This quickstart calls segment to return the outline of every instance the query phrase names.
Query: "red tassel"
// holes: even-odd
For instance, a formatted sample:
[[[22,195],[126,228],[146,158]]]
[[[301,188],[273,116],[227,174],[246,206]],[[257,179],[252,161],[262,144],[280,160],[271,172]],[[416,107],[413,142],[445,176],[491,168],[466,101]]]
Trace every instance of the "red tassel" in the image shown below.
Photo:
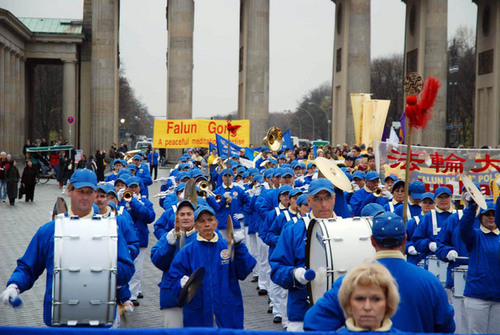
[[[227,129],[230,134],[234,136],[236,136],[237,130],[242,126],[240,125],[232,125],[229,121],[227,124]]]
[[[434,104],[440,85],[439,81],[435,78],[429,77],[424,85],[424,88],[420,95],[420,100],[417,104],[417,97],[413,95],[409,95],[407,99],[407,105],[405,109],[405,115],[409,120],[409,124],[410,128],[425,128],[432,115],[430,110]]]

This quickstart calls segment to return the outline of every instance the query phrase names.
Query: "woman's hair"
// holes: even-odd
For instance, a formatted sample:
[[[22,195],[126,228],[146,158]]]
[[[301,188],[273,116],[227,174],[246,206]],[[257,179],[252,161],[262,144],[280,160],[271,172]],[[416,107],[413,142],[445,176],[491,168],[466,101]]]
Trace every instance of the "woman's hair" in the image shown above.
[[[395,313],[399,304],[400,298],[396,282],[389,271],[383,265],[376,261],[365,261],[349,271],[343,280],[343,281],[338,293],[338,299],[346,318],[352,317],[352,313],[350,307],[350,302],[351,296],[357,286],[376,285],[381,287],[384,292],[386,299],[386,312],[384,318],[391,318]]]

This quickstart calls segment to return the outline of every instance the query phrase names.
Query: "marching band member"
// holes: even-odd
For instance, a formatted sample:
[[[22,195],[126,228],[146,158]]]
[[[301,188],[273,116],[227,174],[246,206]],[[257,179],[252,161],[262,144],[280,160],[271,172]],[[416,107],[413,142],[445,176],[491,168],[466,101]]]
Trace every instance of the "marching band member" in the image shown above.
[[[453,309],[448,303],[446,293],[438,279],[431,273],[417,266],[406,262],[401,250],[405,242],[404,222],[401,217],[389,212],[382,213],[373,217],[371,242],[376,250],[375,259],[387,268],[396,281],[401,299],[397,312],[392,319],[394,327],[402,331],[420,333],[424,332],[439,333],[453,333],[455,329],[453,318]],[[344,277],[340,277],[333,285],[332,289],[328,290],[323,297],[316,302],[306,314],[304,325],[305,330],[334,331],[343,326],[346,321],[338,300],[338,292]]]
[[[407,240],[406,247],[407,261],[413,264],[418,264],[421,260],[425,258],[425,254],[422,254],[417,251],[414,245],[413,239],[413,235],[423,216],[435,208],[434,195],[432,192],[427,192],[422,195],[421,200],[421,213],[418,215],[411,218],[407,223]]]
[[[368,171],[365,176],[365,186],[361,189],[355,192],[351,197],[350,204],[352,211],[353,216],[359,216],[362,209],[365,205],[371,202],[375,202],[376,200],[372,193],[378,185],[379,181],[379,176],[377,172],[373,171]]]
[[[310,217],[305,217],[295,224],[287,226],[281,233],[277,246],[270,258],[271,270],[271,277],[273,281],[284,288],[289,290],[287,306],[287,313],[289,320],[287,331],[302,331],[304,316],[309,306],[307,299],[307,292],[305,286],[308,281],[305,277],[305,236],[310,219],[315,218],[329,218],[336,217],[334,212],[335,198],[335,192],[333,184],[327,179],[320,178],[311,182],[307,199],[308,203],[311,208]]]
[[[464,296],[464,301],[468,325],[468,333],[500,333],[500,321],[498,317],[500,310],[500,286],[498,282],[500,275],[500,265],[498,257],[500,250],[499,246],[500,240],[498,227],[500,220],[495,211],[500,209],[500,204],[497,200],[497,204],[487,203],[487,209],[480,209],[478,218],[480,225],[479,229],[474,229],[477,206],[476,202],[470,202],[459,222],[459,229],[461,237],[465,244],[469,253],[469,261]]]
[[[385,176],[384,183],[384,189],[388,190],[392,189],[393,184],[399,179],[396,175],[392,174],[391,174],[386,177]]]
[[[105,179],[105,182],[110,182],[116,180],[118,175],[119,171],[127,165],[125,161],[121,159],[115,159],[113,163],[113,173],[109,174]]]
[[[182,189],[183,192],[184,188],[178,186],[181,184],[185,185],[186,183],[190,178],[188,173],[183,171],[178,173],[176,178],[177,186],[175,187],[175,191],[167,195],[164,199],[162,207],[166,210],[170,210],[169,209],[174,207],[179,201],[179,188],[183,188]]]
[[[356,170],[358,171],[354,171],[352,175],[352,183],[354,191],[357,191],[364,188],[365,184],[365,172],[360,170]]]
[[[196,240],[197,233],[194,227],[194,217],[195,207],[193,203],[188,200],[182,200],[179,204],[175,215],[178,222],[177,226],[161,236],[157,243],[151,248],[151,260],[154,265],[163,272],[162,279],[158,286],[160,287],[160,309],[163,310],[164,318],[164,328],[182,328],[182,309],[177,307],[177,300],[174,295],[172,290],[167,286],[167,273],[174,258],[182,247],[179,243],[180,241],[180,234],[185,234],[185,245]]]
[[[136,271],[129,284],[131,292],[131,300],[134,304],[134,306],[139,306],[138,297],[142,295],[140,283],[142,278],[142,272],[148,240],[149,231],[147,225],[153,222],[155,218],[155,214],[152,203],[144,196],[141,196],[140,191],[140,178],[135,176],[127,178],[127,191],[133,195],[128,199],[122,198],[119,204],[125,207],[131,216],[135,226],[140,243],[140,250],[138,255],[134,261]]]
[[[418,252],[426,254],[429,253],[435,253],[438,246],[437,235],[448,218],[455,212],[451,203],[451,192],[449,188],[442,185],[435,190],[435,195],[436,209],[424,215],[420,223],[416,229],[413,235],[414,246]]]
[[[54,264],[54,237],[55,221],[50,221],[38,229],[27,248],[25,253],[17,262],[17,266],[7,283],[7,288],[0,296],[0,300],[6,305],[10,304],[17,298],[19,294],[31,288],[40,275],[47,269],[46,287],[44,301],[43,316],[44,324],[51,326],[52,291]],[[97,183],[97,176],[93,171],[86,169],[78,169],[72,174],[68,188],[68,195],[71,200],[67,215],[83,218],[90,218],[94,215],[93,206],[96,195]],[[116,284],[119,286],[127,284],[134,272],[134,264],[131,258],[122,234],[118,230]]]
[[[214,327],[214,323],[220,328],[243,328],[243,321],[244,317],[242,296],[238,280],[244,280],[251,272],[256,263],[255,259],[250,255],[244,243],[241,243],[244,237],[243,232],[239,231],[234,234],[234,259],[231,259],[226,240],[214,232],[218,223],[214,210],[210,207],[202,206],[194,212],[195,228],[198,233],[196,240],[182,248],[175,257],[171,264],[166,280],[168,287],[178,293],[188,280],[193,271],[202,266],[205,267],[206,272],[200,288],[191,302],[183,307],[183,321],[184,327]]]
[[[421,204],[422,196],[425,192],[425,185],[422,181],[418,180],[414,180],[408,185],[408,189],[409,195],[407,212],[408,218],[413,218],[411,217],[418,216],[421,212]],[[403,207],[398,207],[395,211],[396,215],[403,217]]]
[[[402,180],[398,180],[393,184],[392,191],[392,196],[393,196],[392,200],[383,205],[384,210],[395,214],[397,209],[403,207],[405,196],[404,187],[405,189],[405,182]]]
[[[291,220],[295,224],[300,218],[301,220],[301,215],[299,211],[297,201],[299,196],[303,194],[300,189],[294,188],[289,191],[288,194],[290,205],[289,203],[288,209],[282,211],[282,213],[278,215],[272,223],[269,230],[267,239],[269,242],[270,246],[273,246],[273,251],[277,243],[282,230],[286,224],[288,224]]]
[[[301,194],[297,199],[297,204],[298,214],[300,214],[301,218],[304,217],[308,217],[308,216],[310,212],[310,207],[307,201],[307,194]],[[286,228],[286,225],[285,225],[282,230]]]
[[[152,185],[153,181],[150,174],[147,164],[142,162],[142,157],[139,155],[134,155],[132,161],[134,166],[135,165],[137,169],[135,175],[141,179],[145,187],[141,188],[141,192],[142,196],[148,198],[149,196],[148,185]]]

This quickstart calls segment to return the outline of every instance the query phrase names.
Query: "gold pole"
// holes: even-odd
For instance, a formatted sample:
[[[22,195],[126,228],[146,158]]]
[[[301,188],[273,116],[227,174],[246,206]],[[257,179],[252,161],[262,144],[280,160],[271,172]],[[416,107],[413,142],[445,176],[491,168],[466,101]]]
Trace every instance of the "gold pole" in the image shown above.
[[[403,220],[405,224],[405,232],[406,230],[406,224],[408,220],[408,212],[409,190],[409,170],[411,159],[411,147],[412,133],[412,129],[409,127],[407,127],[408,130],[406,138],[407,148],[406,166],[405,173],[405,185],[404,190],[405,194],[405,198],[403,206],[404,206],[403,211]],[[406,120],[405,123],[407,123]]]

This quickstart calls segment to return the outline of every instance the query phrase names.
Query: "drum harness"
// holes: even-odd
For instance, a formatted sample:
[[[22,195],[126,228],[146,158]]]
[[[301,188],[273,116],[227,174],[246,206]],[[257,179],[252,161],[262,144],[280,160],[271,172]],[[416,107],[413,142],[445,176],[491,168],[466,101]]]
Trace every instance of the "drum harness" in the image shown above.
[[[436,210],[431,210],[432,223],[433,229],[433,235],[436,236],[439,232],[441,229],[441,227],[437,227],[437,219]],[[458,211],[454,209],[452,212],[453,213],[454,213],[458,212],[458,216],[459,220],[462,218],[463,214],[463,210],[458,210]]]

